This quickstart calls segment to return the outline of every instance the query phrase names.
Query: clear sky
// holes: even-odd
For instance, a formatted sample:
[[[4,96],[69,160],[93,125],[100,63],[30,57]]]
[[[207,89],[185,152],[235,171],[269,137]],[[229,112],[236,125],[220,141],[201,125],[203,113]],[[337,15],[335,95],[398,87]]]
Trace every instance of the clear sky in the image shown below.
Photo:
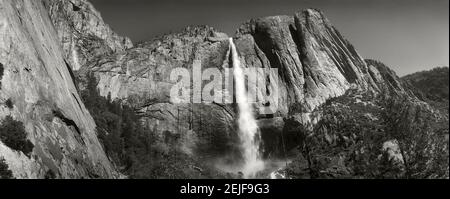
[[[240,24],[252,18],[275,15],[290,15],[305,8],[320,8],[329,19],[365,58],[373,58],[381,61],[388,65],[401,76],[411,73],[436,67],[449,65],[449,0],[90,0],[101,13],[105,21],[119,34],[130,37],[134,42],[149,40],[155,36],[170,32],[178,31],[189,25],[209,25],[232,36]]]

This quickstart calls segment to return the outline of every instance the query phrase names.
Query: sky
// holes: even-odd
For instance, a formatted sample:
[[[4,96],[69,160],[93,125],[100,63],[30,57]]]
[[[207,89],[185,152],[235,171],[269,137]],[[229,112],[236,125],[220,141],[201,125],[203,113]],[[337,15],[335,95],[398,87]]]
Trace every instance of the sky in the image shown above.
[[[370,58],[382,61],[393,69],[401,76],[423,70],[428,70],[436,66],[449,66],[449,0],[90,0],[101,13],[104,20],[120,35],[130,37],[133,42],[146,41],[165,33],[180,31],[189,25],[208,25],[231,36],[242,23],[252,18],[277,15],[291,15],[306,8],[317,8],[323,11],[327,17],[346,39],[350,41],[364,58]]]

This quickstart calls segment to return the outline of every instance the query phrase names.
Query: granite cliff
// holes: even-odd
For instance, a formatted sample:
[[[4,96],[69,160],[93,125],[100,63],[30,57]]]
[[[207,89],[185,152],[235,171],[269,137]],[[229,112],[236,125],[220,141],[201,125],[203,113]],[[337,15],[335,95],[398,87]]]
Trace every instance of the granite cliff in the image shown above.
[[[15,178],[42,178],[46,177],[69,178],[110,178],[117,177],[117,173],[105,154],[98,140],[95,129],[95,124],[90,114],[81,101],[74,80],[71,63],[62,52],[61,42],[49,16],[46,1],[13,0],[1,0],[0,5],[0,65],[2,73],[0,95],[0,116],[3,125],[7,125],[3,119],[9,117],[23,125],[26,137],[33,145],[32,151],[28,154],[15,150],[8,146],[5,140],[0,140],[0,157],[6,161]],[[2,132],[3,136],[13,132]]]
[[[47,0],[45,3],[54,26],[57,31],[58,37],[64,50],[64,54],[71,66],[73,70],[77,70],[89,61],[116,52],[122,51],[132,47],[133,45],[129,38],[119,36],[104,22],[99,12],[95,9],[91,3],[86,0]]]

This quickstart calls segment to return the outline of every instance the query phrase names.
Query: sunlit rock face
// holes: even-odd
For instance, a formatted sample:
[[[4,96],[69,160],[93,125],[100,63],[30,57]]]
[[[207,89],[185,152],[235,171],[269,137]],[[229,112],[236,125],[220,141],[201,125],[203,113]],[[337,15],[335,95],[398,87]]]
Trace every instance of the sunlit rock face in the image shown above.
[[[298,13],[294,16],[275,16],[251,20],[240,27],[237,36],[236,43],[241,54],[245,55],[245,62],[248,67],[279,68],[279,83],[281,106],[277,115],[282,117],[299,113],[310,113],[328,99],[342,95],[350,88],[365,90],[378,89],[368,72],[366,63],[349,42],[343,38],[340,34],[323,15],[322,13],[316,10],[309,9]]]
[[[272,115],[257,115],[261,120],[261,129],[266,148],[265,154],[278,153],[295,148],[302,138],[298,135],[301,130],[300,126],[310,128],[320,120],[322,114],[316,109],[330,99],[344,95],[350,89],[355,89],[364,92],[380,92],[377,83],[384,83],[382,76],[375,82],[364,59],[346,39],[337,31],[320,10],[308,9],[297,13],[293,16],[274,16],[250,20],[242,25],[238,30],[235,41],[237,47],[243,58],[243,62],[247,67],[268,68],[278,68],[278,76],[279,102],[278,111]],[[283,133],[286,137],[285,141],[279,136]],[[290,122],[296,124],[289,126]],[[285,145],[283,150],[281,142]],[[371,69],[378,72],[377,68]]]
[[[174,104],[170,102],[170,90],[176,82],[170,81],[170,75],[173,69],[182,67],[191,70],[195,59],[199,61],[203,69],[212,67],[221,69],[229,67],[227,54],[229,50],[228,36],[207,26],[189,27],[179,33],[165,35],[152,41],[138,44],[134,47],[128,38],[119,36],[111,30],[107,24],[102,20],[101,16],[89,2],[84,0],[58,0],[48,2],[47,8],[50,13],[50,17],[56,29],[64,50],[65,56],[77,75],[82,81],[87,73],[94,72],[98,81],[98,88],[102,96],[110,96],[112,100],[121,100],[135,108],[143,118],[146,128],[152,129],[152,133],[160,135],[161,140],[168,140],[164,137],[179,137],[184,142],[180,146],[184,151],[191,153],[195,150],[211,152],[218,151],[222,153],[233,144],[232,135],[235,131],[234,117],[235,113],[233,106],[218,104]],[[80,83],[79,88],[83,89],[84,83]],[[193,143],[201,143],[194,147]]]
[[[405,95],[412,98],[417,98],[410,87],[407,82],[402,81],[402,80],[394,71],[384,64],[378,61],[367,59],[366,62],[369,69],[369,73],[382,92],[392,96],[396,95],[397,96]]]
[[[78,69],[89,61],[115,52],[119,52],[132,47],[132,43],[130,39],[125,37],[120,36],[111,30],[111,29],[103,20],[99,12],[95,9],[91,3],[86,0],[49,0],[45,2],[51,19],[57,31],[58,36],[64,50],[64,54],[74,71]]]
[[[97,138],[94,121],[81,101],[75,86],[70,61],[66,61],[57,34],[49,17],[47,9],[41,0],[1,0],[0,5],[0,63],[2,70],[0,96],[0,119],[10,116],[16,120],[23,123],[27,137],[35,145],[29,157],[21,152],[13,150],[0,141],[0,158],[4,158],[15,178],[42,178],[46,177],[67,178],[112,178],[117,177],[116,173],[104,152]],[[6,105],[6,101],[11,102]]]
[[[215,31],[212,27],[202,26],[184,28],[180,33],[168,34],[149,42],[141,43],[130,49],[104,57],[86,64],[77,72],[82,78],[86,74],[92,72],[96,75],[101,96],[110,96],[112,100],[121,100],[135,108],[143,118],[144,125],[163,140],[168,140],[163,137],[177,135],[182,142],[180,146],[188,153],[198,150],[204,151],[208,153],[223,152],[233,144],[232,139],[235,129],[234,119],[235,115],[234,106],[229,104],[193,103],[175,104],[171,102],[170,94],[171,88],[178,82],[170,80],[170,76],[174,69],[183,68],[188,70],[193,80],[193,62],[198,62],[202,69],[215,68],[222,70],[230,67],[228,58],[229,50],[228,35]],[[205,86],[209,81],[205,81],[201,84]],[[196,148],[192,142],[200,144]],[[201,77],[194,78],[198,81]]]

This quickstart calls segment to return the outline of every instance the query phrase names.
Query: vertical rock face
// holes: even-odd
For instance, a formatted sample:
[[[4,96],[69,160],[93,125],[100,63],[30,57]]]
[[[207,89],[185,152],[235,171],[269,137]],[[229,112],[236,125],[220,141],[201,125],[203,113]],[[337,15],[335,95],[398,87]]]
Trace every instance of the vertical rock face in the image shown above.
[[[98,88],[102,96],[110,96],[114,100],[121,100],[135,108],[143,118],[146,127],[150,129],[164,141],[164,136],[178,135],[183,142],[180,146],[189,153],[194,149],[189,143],[193,140],[200,140],[202,147],[193,147],[206,151],[213,152],[223,150],[230,139],[230,135],[234,131],[234,112],[232,106],[217,104],[197,104],[193,103],[181,104],[173,104],[170,100],[170,90],[177,82],[170,79],[171,72],[175,69],[180,68],[187,69],[193,79],[193,68],[194,62],[199,63],[203,69],[210,68],[217,68],[222,69],[229,66],[228,62],[229,44],[228,35],[215,31],[212,27],[202,26],[197,27],[189,27],[178,33],[166,35],[149,42],[139,44],[135,47],[122,52],[116,53],[88,63],[81,68],[77,73],[82,76],[87,73],[92,72],[96,75],[98,82]],[[202,81],[204,86],[209,81]],[[217,144],[209,145],[212,141]],[[202,77],[196,77],[198,81]]]
[[[377,88],[368,72],[367,65],[351,44],[340,35],[320,11],[309,9],[292,16],[276,16],[252,20],[242,25],[238,31],[236,43],[248,67],[278,68],[280,80],[280,101],[285,107],[280,107],[278,115],[282,116],[299,113],[309,113],[330,98],[342,95],[350,88],[356,88],[366,90],[371,90]]]
[[[369,73],[373,79],[380,89],[382,91],[390,95],[398,95],[396,96],[405,95],[415,98],[415,95],[401,79],[397,76],[395,72],[384,64],[378,61],[367,59],[366,62],[369,68]]]
[[[49,11],[50,17],[56,29],[64,50],[65,55],[73,68],[73,70],[77,70],[89,61],[95,59],[100,56],[104,56],[115,52],[119,52],[132,47],[132,43],[130,39],[125,37],[122,37],[113,32],[109,26],[105,24],[99,12],[86,0],[50,0],[46,2]]]
[[[33,151],[28,156],[19,151],[13,150],[0,140],[0,156],[3,157],[16,178],[42,178],[46,177],[71,178],[114,178],[115,172],[104,152],[97,138],[93,119],[85,108],[77,92],[71,70],[71,62],[65,60],[57,34],[53,26],[43,2],[39,0],[0,0],[0,63],[3,71],[1,79],[0,102],[0,119],[10,116],[14,119],[23,123],[27,136],[34,146]]]

